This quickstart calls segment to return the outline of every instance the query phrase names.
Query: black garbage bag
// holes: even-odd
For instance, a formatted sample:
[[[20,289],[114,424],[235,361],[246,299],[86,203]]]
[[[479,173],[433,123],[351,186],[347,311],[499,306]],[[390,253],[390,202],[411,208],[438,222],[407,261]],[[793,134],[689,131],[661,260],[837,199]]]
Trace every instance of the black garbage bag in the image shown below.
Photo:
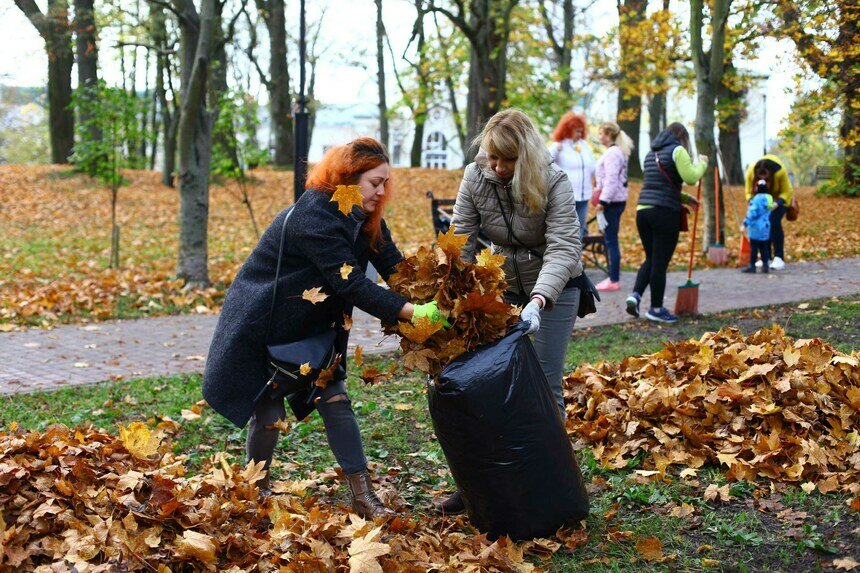
[[[571,443],[564,430],[561,417],[531,341],[525,336],[526,325],[519,323],[503,339],[461,356],[448,365],[429,388],[428,399],[436,435],[444,452],[454,479],[463,497],[471,523],[493,539],[503,534],[518,540],[550,536],[562,525],[585,519],[589,510],[588,498]]]

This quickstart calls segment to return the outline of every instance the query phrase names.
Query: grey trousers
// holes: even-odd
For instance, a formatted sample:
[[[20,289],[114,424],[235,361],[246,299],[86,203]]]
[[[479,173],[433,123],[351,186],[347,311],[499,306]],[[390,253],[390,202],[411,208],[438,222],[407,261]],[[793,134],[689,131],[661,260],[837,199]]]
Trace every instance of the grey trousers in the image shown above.
[[[533,337],[534,346],[543,370],[563,418],[566,419],[562,385],[567,347],[570,341],[578,310],[581,291],[577,288],[571,287],[563,290],[552,309],[548,311],[541,310],[541,325],[539,331]],[[516,304],[524,304],[529,301],[526,297],[514,297],[506,295],[509,303]]]

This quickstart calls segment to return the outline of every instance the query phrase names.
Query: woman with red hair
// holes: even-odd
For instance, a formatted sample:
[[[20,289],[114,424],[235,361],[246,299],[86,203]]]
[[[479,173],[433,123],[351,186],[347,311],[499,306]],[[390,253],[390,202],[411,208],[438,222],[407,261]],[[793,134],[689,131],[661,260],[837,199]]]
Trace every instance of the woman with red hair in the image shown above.
[[[553,142],[550,146],[550,151],[553,160],[567,175],[571,182],[576,203],[576,210],[580,225],[580,234],[583,238],[587,232],[586,224],[588,209],[588,203],[592,196],[593,180],[596,164],[592,151],[585,138],[587,134],[587,128],[584,116],[568,112],[560,120],[553,134]]]
[[[371,138],[359,138],[348,144],[331,149],[309,173],[306,190],[294,207],[283,210],[274,220],[240,270],[227,293],[208,356],[203,383],[203,395],[211,406],[240,428],[249,422],[246,446],[248,461],[271,463],[278,436],[278,421],[286,419],[285,398],[300,420],[316,408],[324,422],[328,443],[349,484],[353,511],[368,520],[393,514],[374,493],[358,425],[345,386],[348,335],[354,305],[388,323],[424,317],[444,323],[435,302],[413,305],[397,293],[377,285],[364,275],[369,262],[387,279],[403,257],[392,240],[383,217],[384,206],[391,195],[390,162],[385,145]],[[266,348],[273,344],[305,343],[322,339],[333,341],[327,350],[334,359],[329,382],[308,376],[307,368],[289,372],[272,368]],[[347,202],[334,195],[339,186],[358,186]],[[263,495],[270,485],[268,475],[260,487]],[[317,289],[322,296],[306,297],[305,292]]]

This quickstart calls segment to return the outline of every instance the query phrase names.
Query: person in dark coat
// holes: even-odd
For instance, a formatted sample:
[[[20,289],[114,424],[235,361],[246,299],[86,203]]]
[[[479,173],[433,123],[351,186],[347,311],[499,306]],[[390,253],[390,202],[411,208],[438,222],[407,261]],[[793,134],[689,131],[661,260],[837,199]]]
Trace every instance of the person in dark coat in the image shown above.
[[[285,397],[298,417],[306,415],[294,405],[311,404],[322,415],[328,442],[349,483],[353,512],[369,519],[392,514],[374,493],[358,426],[345,386],[348,327],[354,305],[388,323],[425,317],[437,322],[444,322],[435,302],[414,305],[398,294],[375,284],[364,275],[369,261],[386,280],[402,258],[382,217],[384,205],[390,196],[389,157],[385,146],[372,138],[360,138],[348,144],[331,149],[309,173],[305,192],[293,207],[278,214],[240,270],[227,293],[209,351],[203,382],[203,396],[214,409],[241,428],[250,421],[246,446],[249,461],[271,463],[279,432],[272,424],[286,418]],[[298,390],[277,384],[268,364],[267,345],[297,342],[335,328],[335,350],[342,358],[330,382],[321,391],[314,383]],[[333,195],[338,185],[359,185],[362,204],[353,206],[349,215],[343,215]],[[272,297],[282,229],[285,236],[276,300],[272,310]],[[304,299],[303,292],[320,287],[326,298],[318,303]],[[261,486],[261,491],[268,489],[268,477]]]
[[[708,162],[707,155],[698,155],[698,161],[694,164],[690,155],[689,132],[680,122],[671,124],[654,139],[644,161],[642,189],[639,196],[636,215],[636,225],[645,254],[645,260],[639,268],[632,294],[626,298],[626,309],[629,314],[639,318],[641,300],[646,288],[651,287],[651,304],[646,314],[646,319],[657,322],[676,323],[678,318],[669,312],[663,305],[668,267],[678,242],[681,225],[682,210],[688,207],[698,210],[698,200],[682,191],[683,184],[695,185],[704,175]]]

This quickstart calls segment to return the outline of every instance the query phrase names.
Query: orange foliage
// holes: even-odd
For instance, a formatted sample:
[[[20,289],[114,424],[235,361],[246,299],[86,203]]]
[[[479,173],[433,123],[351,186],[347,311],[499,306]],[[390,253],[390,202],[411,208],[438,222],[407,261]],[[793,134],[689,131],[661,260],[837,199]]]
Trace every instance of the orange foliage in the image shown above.
[[[158,173],[142,171],[127,172],[131,184],[120,190],[118,220],[121,230],[121,270],[106,269],[110,250],[110,208],[108,191],[65,167],[29,166],[1,166],[0,171],[0,267],[0,330],[22,325],[46,325],[133,316],[215,311],[220,307],[226,287],[258,240],[231,183],[212,186],[210,196],[209,245],[211,289],[187,291],[173,278],[178,247],[178,190],[160,186]],[[860,255],[860,199],[814,197],[811,187],[797,191],[804,210],[798,222],[785,224],[787,262]],[[429,203],[424,194],[429,190],[439,197],[454,198],[463,172],[422,169],[394,169],[396,191],[385,216],[400,250],[412,250],[434,240]],[[249,193],[259,220],[268,225],[279,211],[293,202],[292,172],[264,170],[254,170]],[[633,182],[629,206],[621,219],[622,266],[634,269],[643,258],[635,227],[635,200],[640,186]],[[728,191],[726,213],[729,255],[737,260],[739,218],[743,218],[745,207],[741,189]],[[676,270],[683,267],[690,234],[683,234],[674,261]],[[706,257],[698,256],[698,265],[707,265]]]

